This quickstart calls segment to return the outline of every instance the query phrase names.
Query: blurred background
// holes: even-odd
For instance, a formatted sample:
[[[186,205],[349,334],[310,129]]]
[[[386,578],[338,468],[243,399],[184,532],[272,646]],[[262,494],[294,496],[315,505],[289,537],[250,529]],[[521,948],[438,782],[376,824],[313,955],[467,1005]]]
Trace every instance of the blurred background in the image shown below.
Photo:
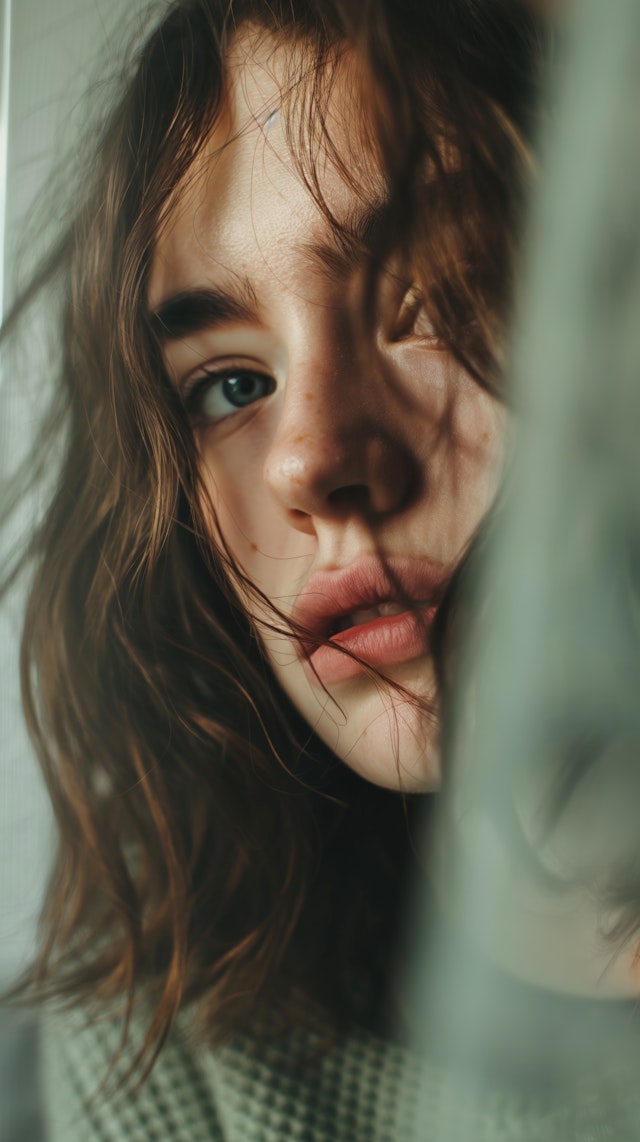
[[[6,313],[19,276],[28,273],[29,260],[43,251],[46,234],[40,230],[42,218],[51,205],[46,192],[62,156],[71,152],[83,128],[87,112],[86,91],[92,100],[100,100],[100,76],[106,79],[120,65],[123,47],[128,43],[146,5],[138,0],[0,0],[0,311]],[[53,842],[52,824],[45,794],[25,733],[20,710],[17,650],[20,624],[20,591],[4,602],[0,611],[0,989],[10,983],[29,959],[34,947],[36,923]],[[2,1010],[0,1018],[0,1139],[4,1142],[36,1142],[41,1136],[37,1098],[37,1049],[32,1020]],[[29,429],[29,402],[0,374],[0,477],[12,466]],[[39,231],[38,243],[33,247],[28,236]],[[1,542],[11,544],[13,537],[4,535]]]

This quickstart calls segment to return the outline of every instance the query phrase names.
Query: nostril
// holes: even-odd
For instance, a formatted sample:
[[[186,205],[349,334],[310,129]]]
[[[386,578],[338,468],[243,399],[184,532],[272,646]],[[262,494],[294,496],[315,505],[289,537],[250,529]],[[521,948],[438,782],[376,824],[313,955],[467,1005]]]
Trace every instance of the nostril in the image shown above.
[[[312,535],[316,535],[316,530],[312,515],[310,513],[292,507],[289,511],[289,517],[291,522],[296,529],[304,533]]]
[[[353,484],[340,487],[332,491],[327,497],[328,503],[334,512],[341,514],[353,513],[364,514],[370,513],[373,507],[370,490],[366,484]]]

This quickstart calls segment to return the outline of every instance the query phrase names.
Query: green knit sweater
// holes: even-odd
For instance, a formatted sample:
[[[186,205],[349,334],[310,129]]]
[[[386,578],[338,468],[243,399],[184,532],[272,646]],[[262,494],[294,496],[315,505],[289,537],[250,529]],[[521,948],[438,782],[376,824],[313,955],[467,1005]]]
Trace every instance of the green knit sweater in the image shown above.
[[[439,1064],[426,1062],[405,1049],[357,1028],[327,1054],[309,1062],[310,1037],[298,1031],[266,1045],[240,1035],[224,1046],[210,1050],[190,1046],[187,1023],[180,1020],[140,1093],[90,1100],[118,1043],[121,1026],[114,1020],[90,1025],[82,1013],[47,1013],[42,1022],[45,1106],[50,1142],[403,1142],[420,1138],[433,1142],[625,1142],[640,1138],[640,1082],[625,1081],[622,1097],[585,1079],[562,1100],[528,1096],[504,1085],[474,1084]],[[122,1067],[130,1060],[142,1030],[134,1023],[132,1039],[123,1058]]]

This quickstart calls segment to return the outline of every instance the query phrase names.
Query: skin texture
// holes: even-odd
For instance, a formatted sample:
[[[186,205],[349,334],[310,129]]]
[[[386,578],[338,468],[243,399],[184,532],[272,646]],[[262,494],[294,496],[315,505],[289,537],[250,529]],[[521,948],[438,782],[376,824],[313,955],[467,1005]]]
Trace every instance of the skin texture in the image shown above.
[[[501,406],[475,383],[436,339],[408,276],[390,266],[382,278],[376,320],[363,345],[359,321],[364,278],[363,263],[337,255],[331,227],[298,173],[287,140],[288,104],[282,102],[285,55],[274,43],[245,35],[237,41],[230,62],[228,96],[208,144],[175,199],[158,236],[150,281],[149,304],[152,311],[182,291],[213,288],[232,293],[245,306],[182,336],[166,340],[166,368],[190,409],[207,490],[215,511],[211,535],[221,534],[242,571],[288,616],[314,573],[348,568],[364,558],[407,559],[425,569],[431,579],[446,580],[494,496],[502,463],[505,414]],[[426,792],[439,786],[434,670],[426,636],[419,654],[388,666],[384,672],[410,692],[401,696],[362,668],[324,687],[303,662],[296,639],[260,631],[274,673],[307,721],[347,764],[367,779],[387,788]],[[350,221],[385,192],[364,140],[346,61],[332,90],[328,124],[331,138],[360,189],[357,194],[324,152],[318,164],[322,197],[337,219]],[[231,367],[257,372],[256,399],[240,409],[229,403],[219,381],[193,389],[206,373]],[[246,605],[256,620],[270,618],[258,602],[246,595]]]

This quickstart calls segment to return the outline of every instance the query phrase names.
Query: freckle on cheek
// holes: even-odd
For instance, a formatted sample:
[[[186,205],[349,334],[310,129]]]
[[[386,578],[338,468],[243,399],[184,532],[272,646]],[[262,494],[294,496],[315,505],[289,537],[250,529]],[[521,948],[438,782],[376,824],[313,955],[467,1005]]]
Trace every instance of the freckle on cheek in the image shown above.
[[[253,552],[257,552],[258,550],[258,546],[255,542],[251,541],[250,546],[251,551]]]

